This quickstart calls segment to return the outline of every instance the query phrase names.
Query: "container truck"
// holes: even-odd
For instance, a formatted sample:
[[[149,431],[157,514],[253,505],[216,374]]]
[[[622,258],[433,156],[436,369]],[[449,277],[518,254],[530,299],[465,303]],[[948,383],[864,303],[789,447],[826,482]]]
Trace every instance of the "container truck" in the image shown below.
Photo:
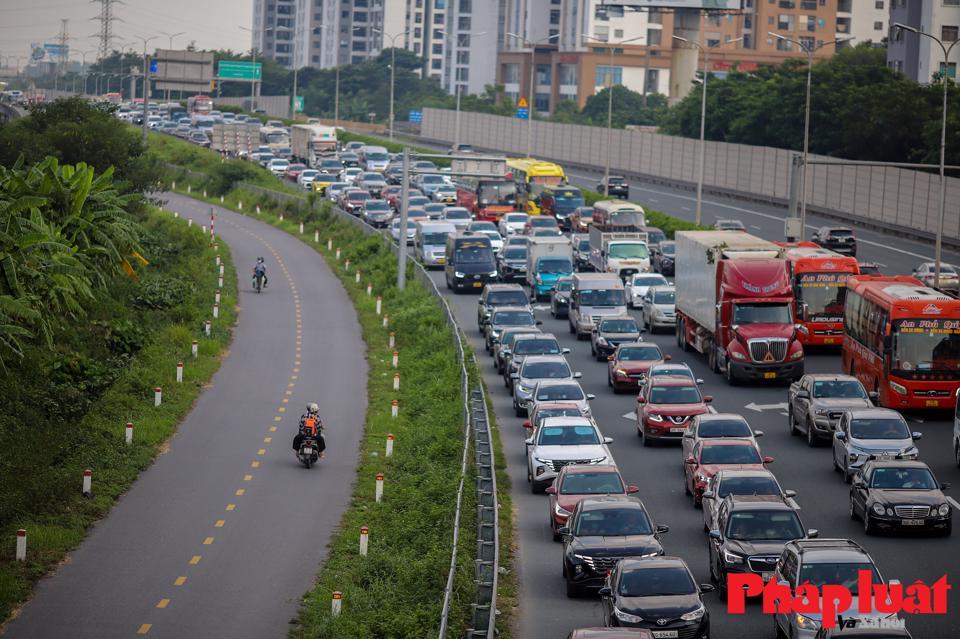
[[[676,334],[678,346],[685,351],[693,349],[706,355],[711,370],[724,374],[731,385],[743,380],[798,380],[804,373],[804,355],[793,313],[795,303],[788,262],[784,258],[784,249],[773,243],[738,231],[685,231],[676,233]]]
[[[304,163],[315,169],[321,158],[325,156],[330,156],[336,152],[337,142],[337,135],[335,127],[316,124],[296,124],[291,127],[291,143],[294,159]]]
[[[526,280],[531,289],[531,296],[536,300],[548,298],[558,278],[571,276],[574,271],[573,264],[573,252],[571,240],[567,237],[540,237],[532,236],[528,241]]]
[[[612,231],[608,226],[592,224],[590,230],[590,264],[597,272],[608,272],[617,274],[621,279],[625,279],[639,272],[647,272],[650,268],[650,257],[647,245],[647,234],[643,231]]]
[[[260,125],[259,121],[249,122],[213,123],[211,135],[211,149],[218,151],[224,151],[236,157],[244,157],[259,150],[260,140],[259,133]]]

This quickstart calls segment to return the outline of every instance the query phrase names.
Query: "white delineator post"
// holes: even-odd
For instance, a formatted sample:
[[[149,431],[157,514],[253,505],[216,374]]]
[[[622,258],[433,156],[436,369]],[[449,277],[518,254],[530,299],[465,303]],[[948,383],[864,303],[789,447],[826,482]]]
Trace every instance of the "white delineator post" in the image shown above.
[[[392,355],[392,367],[394,368],[398,368],[399,355],[399,351],[394,351]]]
[[[395,346],[395,332],[391,331],[389,334],[389,340],[388,344],[389,348],[394,348]]]
[[[332,239],[328,239],[327,245],[327,249],[328,251],[332,250]]]
[[[361,280],[361,271],[358,269],[355,274],[355,283],[359,284]]]
[[[157,387],[153,390],[155,391],[154,400],[154,406],[158,408],[161,404],[162,398],[162,391],[161,387]]]
[[[218,278],[218,287],[221,288],[223,287],[223,278],[224,277],[220,276]]]
[[[393,453],[395,437],[392,433],[387,435],[386,443],[385,456],[388,457],[392,457]]]
[[[331,615],[335,617],[340,615],[342,606],[342,593],[339,591],[334,591],[332,594]]]
[[[206,198],[207,198],[207,191],[205,188],[203,191],[203,197]]]
[[[174,216],[175,218],[179,218],[179,214],[178,212],[174,212]]]
[[[242,211],[243,209],[243,203],[242,201],[238,201],[238,210]]]
[[[188,184],[187,188],[187,192],[188,194],[192,193],[192,185]]]
[[[379,317],[380,316],[382,311],[382,298],[381,296],[377,296],[376,301],[376,313]]]
[[[125,427],[125,443],[128,445],[132,444],[133,440],[134,426],[132,422],[128,422]]]
[[[82,495],[87,497],[91,496],[92,492],[92,470],[88,469],[83,470],[82,491]]]
[[[220,265],[221,261],[221,259],[219,255],[216,255],[215,258],[215,265],[218,266]]]
[[[17,531],[16,548],[16,553],[15,557],[16,561],[26,561],[27,534],[25,529],[20,529]]]
[[[218,288],[215,293],[215,304],[219,304],[221,300],[221,292],[219,288]]]
[[[375,485],[375,501],[379,503],[382,501],[384,488],[384,473],[377,473],[375,477],[376,480]]]
[[[176,379],[177,383],[182,383],[183,379],[183,374],[184,366],[183,362],[178,362],[176,369]]]
[[[197,340],[193,340],[191,346],[191,353],[194,358],[198,358],[198,342]]]
[[[314,235],[314,242],[317,243],[319,242],[319,231],[317,230],[315,230]]]
[[[223,204],[224,202],[224,197],[222,194],[220,197],[220,203]]]
[[[345,262],[345,269],[348,273],[349,272],[350,266],[350,261],[348,258]]]
[[[399,391],[400,385],[400,375],[399,373],[395,373],[393,379],[393,388],[395,391]]]
[[[398,417],[399,405],[399,400],[394,399],[391,403],[391,416],[394,418]]]
[[[335,257],[338,262],[340,259],[341,253],[341,249],[337,248],[336,250]]]
[[[256,213],[259,215],[261,212],[260,206],[258,205],[256,205]]]
[[[215,303],[213,307],[213,316],[215,319],[218,318],[219,314],[219,304]]]
[[[221,263],[219,266],[219,276],[221,277],[223,276],[225,271],[224,264]]]
[[[212,323],[209,319],[205,323],[205,334],[206,336],[210,336]]]
[[[387,328],[389,324],[389,315],[384,313],[383,318],[383,322],[382,324],[383,328]]]
[[[371,283],[368,283],[366,288],[366,292],[367,296],[371,296],[372,294],[372,288],[373,288]]]
[[[188,219],[188,228],[191,227],[192,227],[193,220],[192,219]]]
[[[176,182],[174,179],[171,184],[171,190],[176,190]]]
[[[282,210],[279,214],[279,220],[282,221],[284,220],[284,216]]]
[[[369,529],[365,526],[360,528],[360,537],[359,552],[360,556],[367,556],[368,552]]]
[[[302,235],[304,232],[304,226],[303,222],[300,222],[299,225],[299,233]]]

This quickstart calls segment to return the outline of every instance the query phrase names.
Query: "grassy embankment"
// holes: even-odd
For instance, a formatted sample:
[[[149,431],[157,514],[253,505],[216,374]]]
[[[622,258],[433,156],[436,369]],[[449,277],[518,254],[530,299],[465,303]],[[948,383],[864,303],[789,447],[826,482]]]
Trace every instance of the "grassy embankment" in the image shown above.
[[[219,319],[214,322],[211,337],[203,336],[203,322],[210,317],[217,281],[214,250],[209,247],[200,229],[152,208],[137,218],[143,228],[142,247],[150,265],[139,269],[139,279],[118,276],[99,292],[87,315],[55,335],[53,351],[32,347],[18,366],[0,377],[0,392],[5,404],[0,421],[0,477],[0,537],[6,541],[0,546],[0,620],[7,619],[13,608],[29,596],[33,584],[81,542],[92,522],[108,513],[115,501],[152,461],[220,364],[220,355],[231,339],[230,328],[235,320],[236,285],[228,249],[221,244],[218,252],[227,265]],[[14,562],[14,534],[19,527],[28,530],[27,562]],[[93,470],[93,497],[81,497],[82,471],[87,468]],[[124,442],[126,422],[135,423],[134,443],[128,447]],[[153,407],[153,388],[163,387],[163,404],[158,408]],[[175,384],[176,362],[185,362],[183,384]],[[199,339],[199,358],[191,358],[191,341]]]

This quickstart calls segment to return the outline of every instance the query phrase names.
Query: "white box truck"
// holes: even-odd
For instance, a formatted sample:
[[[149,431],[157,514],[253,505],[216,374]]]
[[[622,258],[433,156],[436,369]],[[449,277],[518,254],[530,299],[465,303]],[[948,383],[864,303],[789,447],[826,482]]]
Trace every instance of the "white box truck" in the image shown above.
[[[650,271],[650,258],[647,242],[647,233],[642,231],[607,231],[592,224],[589,232],[590,240],[590,263],[596,271],[615,273],[624,280],[637,273]]]
[[[318,124],[296,124],[291,127],[291,145],[294,159],[315,168],[322,156],[328,156],[336,153],[337,143],[337,135],[335,127]]]
[[[539,237],[533,236],[528,239],[528,251],[526,275],[526,281],[531,290],[531,297],[538,300],[548,297],[558,278],[571,276],[574,272],[573,263],[573,252],[571,240],[567,237]]]
[[[215,123],[212,128],[211,137],[211,149],[218,151],[224,151],[237,157],[245,157],[249,154],[257,151],[260,144],[260,122]]]

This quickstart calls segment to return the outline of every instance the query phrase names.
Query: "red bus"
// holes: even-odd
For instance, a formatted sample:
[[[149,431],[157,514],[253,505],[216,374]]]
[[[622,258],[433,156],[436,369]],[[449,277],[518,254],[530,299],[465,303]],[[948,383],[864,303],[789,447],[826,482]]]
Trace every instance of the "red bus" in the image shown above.
[[[843,341],[843,318],[847,277],[859,274],[858,262],[854,257],[844,256],[809,242],[794,243],[779,243],[784,249],[784,257],[790,266],[790,273],[795,299],[795,316],[802,327],[798,332],[799,341],[805,346],[840,346]]]
[[[473,178],[465,177],[460,179],[457,185],[457,206],[466,208],[479,220],[498,222],[504,213],[516,211],[517,199],[516,186],[512,179],[502,178]]]
[[[858,275],[848,278],[844,319],[845,333],[842,354],[843,370],[859,378],[868,391],[877,391],[881,406],[898,409],[953,409],[957,390],[960,385],[960,301],[926,286],[911,276],[882,277]]]

